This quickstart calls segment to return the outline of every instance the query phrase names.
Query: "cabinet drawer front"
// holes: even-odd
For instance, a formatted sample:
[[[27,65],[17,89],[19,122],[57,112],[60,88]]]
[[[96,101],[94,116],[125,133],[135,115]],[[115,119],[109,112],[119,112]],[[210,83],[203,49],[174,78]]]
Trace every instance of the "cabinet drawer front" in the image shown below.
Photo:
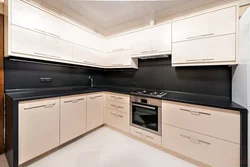
[[[19,165],[54,148],[59,146],[59,99],[55,98],[57,99],[52,99],[38,100],[23,102],[19,103],[19,116],[18,121],[19,127]],[[41,136],[44,136],[42,140],[41,141]]]
[[[181,20],[177,21],[172,24],[173,36],[173,42],[177,42],[182,41],[196,39],[202,38],[210,36],[215,36],[228,34],[235,33],[236,31],[236,6],[216,11],[196,16]]]
[[[135,136],[147,141],[157,145],[161,146],[161,136],[156,135],[145,131],[134,127],[132,126],[130,126],[130,133]]]
[[[240,167],[240,145],[234,143],[228,142],[214,138],[199,134],[188,131],[163,124],[162,146],[166,148],[196,160],[214,167]]]
[[[231,34],[233,35],[228,35],[216,37],[200,39],[198,40],[194,40],[176,43],[173,44],[173,50],[172,63],[175,64],[202,64],[226,62],[235,62],[236,58],[236,41],[235,34]]]
[[[169,102],[163,101],[163,116],[162,120],[164,124],[172,125],[178,127],[193,131],[207,135],[226,140],[237,143],[240,143],[240,116],[239,112],[221,109],[218,109],[200,106],[185,104],[181,103]]]
[[[129,113],[129,109],[130,105],[125,103],[121,103],[109,100],[106,100],[106,108],[112,109],[115,110],[126,113],[130,114]]]
[[[106,109],[107,116],[106,114],[107,122],[107,124],[113,127],[121,130],[125,132],[129,132],[129,114],[117,111],[110,109]]]
[[[61,105],[60,112],[60,144],[64,143],[72,139],[85,133],[86,131],[86,100],[86,95],[75,95],[77,96],[72,96],[64,97],[60,98],[60,107]]]
[[[130,102],[130,100],[129,95],[125,95],[112,93],[107,93],[106,95],[106,99],[109,100],[117,102],[129,104]]]

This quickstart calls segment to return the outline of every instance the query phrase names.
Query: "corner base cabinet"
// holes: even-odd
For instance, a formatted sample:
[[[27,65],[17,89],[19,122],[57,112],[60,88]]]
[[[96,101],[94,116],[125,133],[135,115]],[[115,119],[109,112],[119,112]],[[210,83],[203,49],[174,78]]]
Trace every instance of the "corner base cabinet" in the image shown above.
[[[19,117],[18,121],[19,129],[19,142],[18,140],[19,146],[19,165],[29,160],[50,150],[58,146],[59,146],[59,97],[54,99],[48,99],[28,101],[20,102],[19,105]]]
[[[95,93],[91,94],[88,94],[87,97],[87,131],[89,131],[96,128],[101,125],[104,124],[104,97],[103,93]]]
[[[87,99],[86,100],[86,95],[74,95],[76,96],[72,96],[62,97],[60,99],[60,144],[62,144],[68,141],[85,133],[86,131],[86,114],[87,107],[86,103]]]

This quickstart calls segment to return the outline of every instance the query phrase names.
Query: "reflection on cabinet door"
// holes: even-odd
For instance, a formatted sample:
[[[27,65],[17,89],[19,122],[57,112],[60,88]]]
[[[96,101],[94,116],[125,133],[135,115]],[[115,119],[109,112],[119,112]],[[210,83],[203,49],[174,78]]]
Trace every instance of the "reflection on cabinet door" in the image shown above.
[[[72,44],[69,43],[55,38],[38,33],[27,29],[16,26],[12,26],[11,50],[11,52],[19,54],[30,55],[51,59],[70,60],[72,60]]]
[[[86,131],[86,100],[86,95],[75,95],[77,96],[62,97],[60,100],[60,107],[61,105],[60,114],[60,144],[62,144],[72,139],[85,133]]]
[[[104,95],[99,93],[95,94],[87,95],[87,131],[89,131],[103,124],[104,122]]]
[[[29,160],[50,150],[58,146],[59,146],[59,99],[55,98],[55,99],[38,100],[23,102],[19,103],[19,116],[18,120],[19,126],[19,165]]]
[[[235,34],[230,35],[222,36],[217,37],[207,38],[196,40],[187,41],[183,42],[173,43],[173,47],[172,64],[177,64],[175,65],[182,64],[203,64],[215,63],[219,64],[224,62],[235,63],[236,61],[236,41]]]

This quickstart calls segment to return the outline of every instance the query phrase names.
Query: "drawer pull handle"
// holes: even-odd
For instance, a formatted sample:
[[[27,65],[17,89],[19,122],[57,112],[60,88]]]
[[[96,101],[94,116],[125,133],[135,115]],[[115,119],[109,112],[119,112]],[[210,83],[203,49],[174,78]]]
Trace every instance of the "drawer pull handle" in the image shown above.
[[[206,115],[210,116],[212,114],[208,113],[202,112],[193,111],[186,109],[180,108],[181,111],[185,111],[188,112],[193,115],[198,115],[196,116],[201,115]]]
[[[63,102],[66,103],[71,103],[69,102],[73,103],[76,103],[82,100],[84,100],[84,98],[79,99],[67,101]]]
[[[43,105],[37,106],[26,108],[23,109],[26,110],[27,110],[39,108],[50,108],[56,105],[55,104],[54,102],[53,104]]]
[[[118,106],[111,104],[111,106],[117,109],[118,108],[123,109],[123,107],[119,106]]]
[[[101,95],[97,96],[90,97],[91,101],[92,100],[103,96]]]
[[[34,30],[44,34],[50,35],[58,38],[62,38],[61,37],[55,34],[48,32],[35,28],[34,29]]]
[[[197,144],[201,144],[201,143],[209,145],[211,145],[211,143],[201,140],[192,138],[192,137],[180,134],[180,136],[188,139],[192,142]]]
[[[123,118],[123,116],[122,115],[118,115],[113,113],[110,114],[113,115],[117,117]]]
[[[209,33],[211,34],[204,34],[196,36],[188,37],[185,39],[194,39],[204,37],[211,36],[215,34],[213,33]]]
[[[62,58],[60,56],[56,56],[42,53],[36,52],[33,53],[37,55],[44,56],[54,58]]]
[[[124,98],[114,96],[110,96],[116,100],[120,100],[118,99],[122,100]]]

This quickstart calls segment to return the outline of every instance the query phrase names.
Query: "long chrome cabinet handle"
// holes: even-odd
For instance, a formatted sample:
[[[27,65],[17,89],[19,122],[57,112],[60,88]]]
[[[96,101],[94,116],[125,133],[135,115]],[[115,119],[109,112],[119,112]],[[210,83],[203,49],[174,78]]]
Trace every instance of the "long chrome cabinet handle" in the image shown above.
[[[123,64],[112,64],[112,66],[123,66]]]
[[[56,105],[55,104],[54,102],[53,104],[43,105],[37,106],[26,108],[23,109],[26,110],[27,110],[41,108],[50,108]]]
[[[123,51],[125,49],[123,48],[118,48],[120,49],[115,49],[111,51],[113,52]]]
[[[84,61],[84,63],[95,65],[97,65],[97,63],[92,62]]]
[[[211,116],[211,114],[210,113],[200,112],[196,111],[192,111],[187,109],[180,108],[181,111],[184,111],[188,112],[193,115],[202,115],[200,114],[205,115]]]
[[[61,57],[47,54],[36,52],[34,52],[34,54],[42,56],[50,57],[55,58],[61,58]]]
[[[122,97],[110,96],[116,100],[120,99],[120,100],[124,99]]]
[[[209,145],[211,145],[211,143],[201,140],[192,138],[192,137],[181,134],[180,135],[180,136],[188,139],[192,142],[198,144],[203,143]]]
[[[132,104],[133,106],[142,107],[144,108],[151,109],[155,110],[155,107],[152,107],[138,104]]]
[[[35,28],[34,29],[34,30],[44,34],[50,35],[58,38],[62,38],[60,36],[49,32],[46,32],[46,31]]]
[[[117,108],[121,108],[122,109],[124,107],[118,106],[111,104],[111,106]]]
[[[90,99],[95,99],[103,96],[101,95],[97,96],[90,97]]]
[[[185,38],[187,39],[194,39],[202,37],[205,37],[214,35],[214,33],[209,33],[211,34],[204,34],[190,37]]]
[[[118,115],[113,113],[110,114],[113,115],[117,117],[123,118],[123,116],[122,115]]]
[[[64,101],[64,103],[76,103],[82,100],[84,100],[84,98],[80,98],[82,99],[71,100],[67,101]]]
[[[213,61],[215,59],[210,58],[212,59],[194,59],[186,60],[186,62],[200,62],[209,61]]]
[[[158,52],[158,50],[153,50],[149,51],[143,51],[140,53],[149,53]]]

